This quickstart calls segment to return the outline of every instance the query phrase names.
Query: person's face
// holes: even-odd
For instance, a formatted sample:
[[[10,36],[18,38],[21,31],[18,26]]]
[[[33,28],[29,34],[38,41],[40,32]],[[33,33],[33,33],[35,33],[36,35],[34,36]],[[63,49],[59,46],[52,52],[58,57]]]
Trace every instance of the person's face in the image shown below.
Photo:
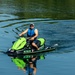
[[[31,29],[35,28],[33,27],[35,26],[30,26]]]

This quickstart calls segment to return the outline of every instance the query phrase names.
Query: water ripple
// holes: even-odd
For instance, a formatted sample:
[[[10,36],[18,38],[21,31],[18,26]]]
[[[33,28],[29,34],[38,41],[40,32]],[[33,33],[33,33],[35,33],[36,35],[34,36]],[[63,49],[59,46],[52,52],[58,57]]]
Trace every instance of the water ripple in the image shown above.
[[[9,43],[15,39],[18,35],[19,34],[27,28],[28,28],[30,23],[34,23],[36,28],[39,30],[39,37],[42,37],[46,39],[46,44],[47,46],[51,46],[52,44],[57,43],[59,44],[59,48],[58,52],[63,51],[61,52],[65,52],[68,51],[66,52],[74,51],[75,47],[74,48],[75,42],[75,32],[74,34],[75,30],[75,21],[73,20],[53,20],[49,18],[33,18],[35,19],[31,18],[33,19],[18,18],[18,17],[13,15],[3,14],[1,15],[0,13],[0,17],[2,18],[0,21],[0,30],[1,34],[0,36],[3,37],[8,40],[7,44],[5,47],[8,47],[6,46],[10,44],[8,44],[8,41]],[[0,41],[5,39],[2,39],[4,38],[0,39]],[[3,44],[2,44],[3,46],[5,45]],[[11,39],[9,40],[7,39]]]

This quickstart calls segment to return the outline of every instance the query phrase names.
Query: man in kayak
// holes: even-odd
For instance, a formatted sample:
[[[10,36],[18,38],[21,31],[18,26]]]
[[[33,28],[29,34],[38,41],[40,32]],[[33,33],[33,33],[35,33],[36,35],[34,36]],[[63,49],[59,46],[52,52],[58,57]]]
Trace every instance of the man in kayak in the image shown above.
[[[31,41],[32,46],[36,48],[38,51],[39,49],[36,43],[37,41],[38,34],[38,30],[34,28],[34,24],[30,24],[30,28],[26,29],[25,31],[18,35],[21,36],[27,33],[27,37],[31,37],[30,38],[29,40]]]

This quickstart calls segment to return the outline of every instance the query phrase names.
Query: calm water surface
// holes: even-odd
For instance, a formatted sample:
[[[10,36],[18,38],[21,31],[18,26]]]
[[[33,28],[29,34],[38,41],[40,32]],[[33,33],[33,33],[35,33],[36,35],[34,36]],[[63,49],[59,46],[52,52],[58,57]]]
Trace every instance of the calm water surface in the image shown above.
[[[12,43],[12,41],[17,39],[18,35],[19,34],[27,28],[28,28],[30,23],[34,23],[36,28],[39,30],[39,37],[44,37],[46,40],[46,44],[47,46],[51,46],[56,43],[60,45],[59,46],[58,49],[53,52],[50,53],[45,56],[45,60],[39,60],[37,63],[37,75],[56,75],[74,75],[75,73],[75,54],[75,1],[73,0],[39,0],[41,1],[35,0],[1,0],[0,3],[0,50],[6,51],[7,50],[11,47]],[[25,73],[23,71],[19,70],[18,69],[8,56],[0,53],[0,74],[3,75],[21,75],[25,75]]]

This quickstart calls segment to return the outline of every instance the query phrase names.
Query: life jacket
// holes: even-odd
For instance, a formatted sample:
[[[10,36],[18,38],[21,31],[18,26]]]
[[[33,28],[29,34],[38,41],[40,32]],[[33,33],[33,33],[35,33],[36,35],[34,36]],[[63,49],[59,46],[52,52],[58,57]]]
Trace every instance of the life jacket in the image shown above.
[[[27,33],[27,37],[31,37],[35,36],[35,29],[31,29],[29,28]]]

